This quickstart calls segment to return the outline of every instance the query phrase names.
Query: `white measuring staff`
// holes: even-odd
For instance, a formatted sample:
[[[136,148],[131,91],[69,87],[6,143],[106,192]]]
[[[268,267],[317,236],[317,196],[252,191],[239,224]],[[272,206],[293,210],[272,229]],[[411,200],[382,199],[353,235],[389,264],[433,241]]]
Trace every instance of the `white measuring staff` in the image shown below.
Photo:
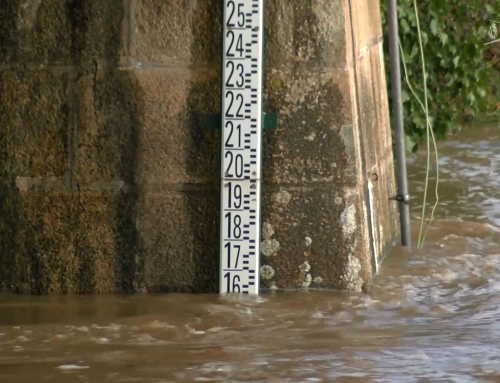
[[[220,241],[220,270],[219,293],[237,292],[251,294],[259,294],[259,272],[261,159],[262,100],[263,20],[263,0],[224,0],[222,125],[221,196]]]

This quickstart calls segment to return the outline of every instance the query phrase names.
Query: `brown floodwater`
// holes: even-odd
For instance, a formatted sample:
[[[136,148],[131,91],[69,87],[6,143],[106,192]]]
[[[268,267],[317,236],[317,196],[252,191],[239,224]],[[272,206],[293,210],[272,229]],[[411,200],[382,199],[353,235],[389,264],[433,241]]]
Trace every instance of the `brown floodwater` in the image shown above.
[[[500,382],[500,136],[496,128],[479,128],[462,132],[439,144],[441,159],[441,202],[423,250],[409,252],[396,247],[386,258],[369,294],[320,291],[267,292],[258,297],[205,295],[55,296],[36,297],[0,293],[0,382],[328,382],[333,381],[414,382]],[[413,234],[417,234],[425,169],[425,154],[419,153],[408,158],[410,189],[415,197],[412,201]]]

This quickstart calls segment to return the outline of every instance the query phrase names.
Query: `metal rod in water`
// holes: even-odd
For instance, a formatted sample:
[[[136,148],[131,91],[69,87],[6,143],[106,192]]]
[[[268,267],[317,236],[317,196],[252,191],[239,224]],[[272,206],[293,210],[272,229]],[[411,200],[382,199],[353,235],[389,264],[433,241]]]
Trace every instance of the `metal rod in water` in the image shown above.
[[[400,58],[398,47],[398,21],[396,4],[396,0],[387,0],[387,15],[389,30],[390,73],[391,77],[392,105],[393,120],[395,135],[396,175],[398,195],[404,196],[404,200],[399,200],[400,223],[401,229],[401,242],[402,246],[411,247],[410,224],[409,207],[406,196],[408,195],[405,144],[405,137],[403,121],[401,90]]]

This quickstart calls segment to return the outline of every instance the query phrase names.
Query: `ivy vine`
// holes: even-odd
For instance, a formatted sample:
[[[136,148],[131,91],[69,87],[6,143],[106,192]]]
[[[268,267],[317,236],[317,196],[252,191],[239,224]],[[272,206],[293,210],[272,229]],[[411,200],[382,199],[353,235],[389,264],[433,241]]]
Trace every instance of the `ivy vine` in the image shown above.
[[[500,21],[500,0],[420,0],[418,4],[419,16],[421,24],[424,52],[426,59],[427,82],[431,123],[438,138],[443,138],[445,134],[483,115],[500,116],[498,86],[500,78],[500,71],[494,69],[500,60],[500,42],[485,45],[492,40],[488,31],[493,24],[491,20]],[[415,12],[412,0],[398,0],[399,34],[405,57],[410,81],[419,96],[423,94],[422,65],[420,60]],[[415,151],[425,134],[426,121],[420,105],[411,94],[406,84],[402,72],[402,92],[404,121],[408,148]],[[385,1],[382,0],[382,18],[385,40],[385,68],[389,71],[389,59]],[[498,36],[500,40],[500,23],[497,23]],[[390,95],[390,83],[388,89]]]

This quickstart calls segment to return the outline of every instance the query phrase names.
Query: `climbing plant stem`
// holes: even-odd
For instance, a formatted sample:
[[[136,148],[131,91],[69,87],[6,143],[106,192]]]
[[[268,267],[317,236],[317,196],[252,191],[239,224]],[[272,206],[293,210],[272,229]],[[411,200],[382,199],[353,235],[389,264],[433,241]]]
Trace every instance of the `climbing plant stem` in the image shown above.
[[[422,213],[420,223],[419,238],[418,236],[417,248],[421,248],[423,244],[423,230],[424,226],[427,197],[428,185],[429,181],[430,165],[430,141],[431,137],[430,130],[430,126],[428,108],[427,85],[427,79],[425,67],[425,57],[423,47],[420,24],[418,12],[417,1],[413,0],[414,8],[415,12],[418,36],[419,45],[421,57],[422,72],[423,76],[424,96],[424,104],[426,119],[427,150],[427,167],[426,172],[424,194],[422,206]]]
[[[427,118],[426,121],[431,134],[432,139],[434,148],[436,165],[436,177],[435,196],[436,200],[432,210],[430,220],[423,238],[422,243],[423,244],[432,222],[434,215],[435,210],[439,202],[439,161],[437,145],[435,136],[434,131],[429,118]],[[422,109],[425,115],[425,107],[421,100],[418,96],[410,82],[407,69],[405,57],[401,42],[402,41],[398,40],[399,48],[402,60],[406,83],[412,94]]]

